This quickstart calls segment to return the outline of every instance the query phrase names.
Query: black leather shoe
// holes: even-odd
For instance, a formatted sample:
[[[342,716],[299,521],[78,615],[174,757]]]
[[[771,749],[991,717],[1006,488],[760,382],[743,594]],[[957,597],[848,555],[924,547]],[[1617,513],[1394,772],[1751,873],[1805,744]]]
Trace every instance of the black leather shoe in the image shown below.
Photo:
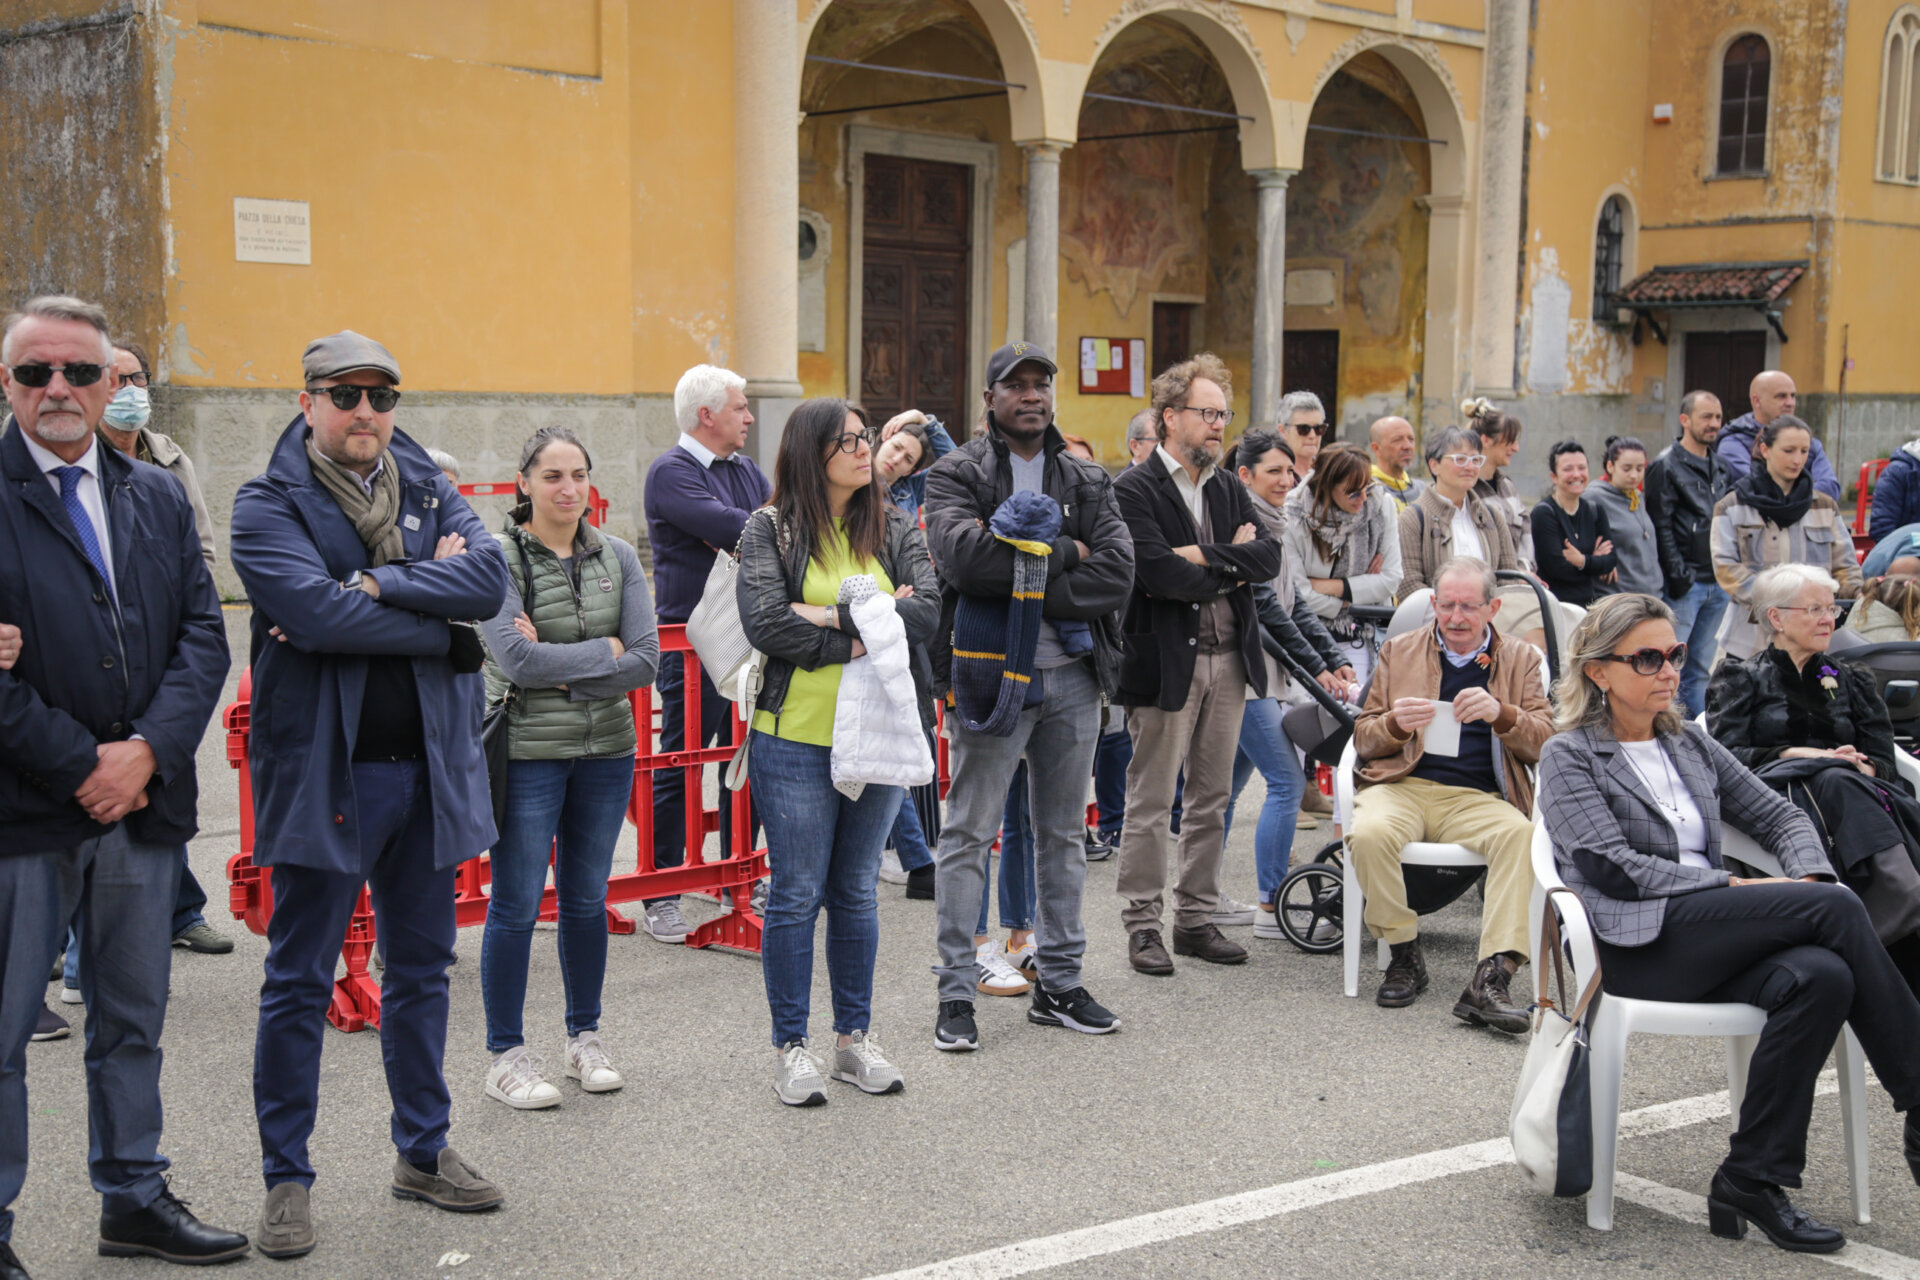
[[[1376,996],[1376,1004],[1382,1007],[1398,1008],[1411,1005],[1428,986],[1430,981],[1419,940],[1415,938],[1404,943],[1390,944],[1390,963]]]
[[[1748,1222],[1760,1228],[1776,1246],[1789,1251],[1812,1253],[1832,1253],[1844,1247],[1846,1240],[1842,1232],[1822,1224],[1794,1206],[1780,1186],[1768,1186],[1753,1194],[1737,1189],[1721,1171],[1716,1171],[1711,1183],[1708,1203],[1710,1230],[1718,1238],[1743,1239]]]
[[[1160,933],[1157,929],[1134,930],[1129,937],[1129,961],[1137,972],[1154,975],[1167,975],[1174,972],[1174,964],[1163,944]]]
[[[1510,975],[1502,958],[1496,955],[1480,960],[1470,985],[1453,1007],[1453,1014],[1474,1025],[1483,1025],[1502,1032],[1521,1034],[1528,1032],[1531,1024],[1527,1012],[1513,1005],[1509,989]]]
[[[1904,1129],[1904,1155],[1916,1183],[1920,1183],[1920,1108],[1907,1111]]]
[[[1244,963],[1248,956],[1246,949],[1227,939],[1216,924],[1209,923],[1196,928],[1175,927],[1173,931],[1173,947],[1175,955],[1190,955],[1213,964],[1234,965]]]
[[[930,863],[926,866],[909,871],[905,892],[905,897],[910,900],[918,900],[931,901],[935,900],[935,865]]]
[[[163,1189],[158,1198],[143,1208],[129,1213],[101,1213],[98,1254],[111,1257],[153,1256],[172,1263],[198,1265],[225,1262],[247,1254],[249,1243],[247,1235],[217,1229],[201,1223],[169,1189]]]
[[[7,1242],[0,1242],[0,1280],[32,1280],[20,1261]]]

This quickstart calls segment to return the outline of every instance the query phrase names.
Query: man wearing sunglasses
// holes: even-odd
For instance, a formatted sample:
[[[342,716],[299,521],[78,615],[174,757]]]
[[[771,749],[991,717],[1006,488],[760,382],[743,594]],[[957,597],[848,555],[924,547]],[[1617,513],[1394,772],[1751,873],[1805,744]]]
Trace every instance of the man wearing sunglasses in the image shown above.
[[[1510,978],[1528,954],[1532,785],[1529,773],[1552,729],[1538,649],[1502,636],[1490,625],[1500,606],[1494,573],[1484,560],[1461,556],[1440,567],[1434,585],[1435,626],[1398,635],[1381,647],[1371,687],[1353,733],[1358,791],[1348,846],[1365,899],[1364,917],[1371,933],[1390,944],[1391,962],[1375,999],[1382,1008],[1412,1005],[1429,982],[1415,913],[1408,901],[1401,864],[1401,851],[1412,842],[1458,843],[1488,859],[1478,965],[1452,1013],[1471,1024],[1517,1034],[1528,1030],[1528,1015],[1509,996]]]
[[[337,956],[362,887],[368,887],[386,959],[380,1025],[397,1149],[391,1194],[458,1211],[491,1209],[503,1194],[447,1146],[450,1101],[443,1071],[448,1009],[447,967],[454,957],[454,869],[496,840],[487,770],[479,739],[478,646],[456,620],[492,616],[510,587],[500,547],[422,447],[394,426],[401,369],[384,345],[347,330],[310,343],[302,356],[305,391],[262,476],[244,484],[236,498],[230,532],[232,561],[253,605],[250,761],[256,817],[255,863],[272,868],[274,898],[255,1050],[255,1100],[267,1194],[256,1244],[269,1257],[299,1257],[317,1244],[308,1198],[316,1174],[307,1149],[317,1113],[321,1051]]]
[[[47,971],[77,917],[83,946],[78,977],[86,1005],[91,1184],[103,1197],[98,1249],[107,1256],[149,1254],[177,1262],[211,1263],[242,1255],[248,1238],[201,1224],[166,1187],[159,1085],[180,847],[197,831],[195,754],[221,693],[229,662],[224,623],[185,495],[173,480],[102,446],[95,434],[112,391],[106,315],[98,307],[68,296],[36,297],[6,321],[0,343],[0,382],[12,413],[0,445],[0,589],[23,632],[19,656],[0,684],[0,1175],[0,1276],[27,1275],[8,1243],[27,1160],[26,1046],[42,1007]]]

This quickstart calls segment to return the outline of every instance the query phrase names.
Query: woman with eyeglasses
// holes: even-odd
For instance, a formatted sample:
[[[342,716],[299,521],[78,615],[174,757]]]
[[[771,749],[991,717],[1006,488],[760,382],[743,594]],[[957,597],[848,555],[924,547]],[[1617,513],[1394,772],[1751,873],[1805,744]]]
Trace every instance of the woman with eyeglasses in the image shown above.
[[[1678,643],[1669,607],[1653,597],[1635,593],[1601,599],[1572,632],[1573,662],[1556,687],[1556,733],[1541,752],[1539,806],[1560,876],[1582,901],[1597,937],[1602,987],[1607,994],[1659,1001],[1755,1004],[1767,1012],[1728,1154],[1710,1181],[1709,1226],[1716,1236],[1739,1238],[1752,1223],[1785,1250],[1829,1253],[1844,1246],[1845,1236],[1794,1207],[1783,1188],[1800,1187],[1815,1083],[1844,1025],[1850,1024],[1896,1110],[1906,1112],[1905,1159],[1920,1182],[1920,1053],[1920,1005],[1885,949],[1860,898],[1835,879],[1812,822],[1674,706],[1687,646]],[[1721,856],[1723,822],[1746,834],[1781,860],[1785,877],[1730,875]]]
[[[1590,475],[1584,446],[1570,439],[1554,445],[1548,457],[1553,488],[1531,511],[1531,524],[1539,575],[1559,601],[1584,606],[1613,590],[1617,567],[1609,521],[1604,511],[1585,495]]]
[[[1507,526],[1520,568],[1532,572],[1535,564],[1528,505],[1521,499],[1506,469],[1517,452],[1522,423],[1518,418],[1502,412],[1485,396],[1462,401],[1463,427],[1479,436],[1485,461],[1473,490]]]
[[[826,1102],[823,1078],[808,1041],[816,920],[824,908],[828,916],[826,955],[836,1037],[831,1075],[873,1095],[900,1092],[905,1082],[870,1034],[874,959],[877,948],[876,886],[882,847],[900,810],[904,788],[868,783],[853,797],[836,789],[831,770],[837,704],[843,667],[866,651],[847,604],[877,591],[892,594],[909,646],[925,643],[938,625],[941,598],[923,537],[915,522],[891,503],[874,479],[868,422],[862,410],[840,399],[815,399],[797,406],[782,433],[771,500],[748,520],[742,536],[737,591],[746,636],[767,658],[753,718],[747,763],[753,796],[766,830],[771,878],[762,944],[764,982],[772,1020],[776,1096],[789,1106],[811,1106]],[[930,708],[931,698],[921,664],[910,664],[919,703]]]
[[[1295,593],[1324,621],[1351,661],[1357,683],[1364,684],[1372,668],[1373,648],[1370,637],[1354,624],[1349,605],[1390,605],[1403,576],[1401,545],[1397,530],[1398,508],[1394,500],[1371,481],[1372,462],[1368,454],[1355,446],[1337,443],[1320,453],[1309,481],[1293,489],[1286,498],[1287,528],[1284,548],[1286,567],[1294,576]]]
[[[1642,489],[1649,456],[1643,442],[1632,436],[1608,437],[1603,450],[1603,474],[1601,482],[1588,488],[1586,497],[1598,505],[1607,518],[1615,550],[1618,590],[1662,596],[1666,582],[1660,566],[1655,534]]]
[[[1836,613],[1833,578],[1814,566],[1788,564],[1757,574],[1752,589],[1753,608],[1769,643],[1751,658],[1723,660],[1705,694],[1709,730],[1742,762],[1813,817],[1835,871],[1862,898],[1879,936],[1914,990],[1920,993],[1920,806],[1895,768],[1898,754],[1889,714],[1871,672],[1829,654]]]
[[[1778,564],[1799,563],[1823,568],[1835,580],[1837,596],[1848,600],[1857,594],[1859,578],[1853,547],[1834,498],[1814,488],[1808,467],[1812,445],[1811,429],[1797,417],[1787,413],[1760,427],[1753,444],[1753,466],[1715,506],[1710,542],[1717,580],[1732,600],[1721,635],[1721,656],[1745,658],[1765,647],[1757,619],[1751,615],[1753,581],[1762,570]]]
[[[1506,524],[1474,490],[1485,460],[1478,435],[1457,427],[1444,427],[1429,435],[1424,454],[1434,481],[1398,516],[1398,533],[1403,571],[1397,594],[1402,601],[1417,590],[1434,586],[1439,569],[1452,558],[1466,556],[1481,560],[1497,571],[1519,568]]]

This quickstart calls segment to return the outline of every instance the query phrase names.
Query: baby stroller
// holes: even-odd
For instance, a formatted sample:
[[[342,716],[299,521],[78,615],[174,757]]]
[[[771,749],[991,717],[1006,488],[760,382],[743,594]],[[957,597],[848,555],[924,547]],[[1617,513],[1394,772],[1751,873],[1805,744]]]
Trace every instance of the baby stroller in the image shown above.
[[[1307,953],[1324,954],[1342,950],[1345,943],[1344,832],[1318,850],[1310,860],[1293,866],[1282,880],[1275,902],[1276,922],[1289,942]],[[1350,741],[1358,707],[1343,704],[1326,692],[1275,645],[1269,649],[1313,700],[1291,710],[1282,721],[1287,734],[1304,753],[1310,770],[1322,764],[1337,768]],[[1409,864],[1402,868],[1409,906],[1424,916],[1445,908],[1484,879],[1485,866]],[[1378,627],[1384,640],[1431,622],[1431,592],[1421,590],[1395,609],[1351,606],[1357,620]],[[1558,679],[1561,631],[1569,620],[1566,611],[1533,575],[1508,569],[1497,574],[1504,581],[1524,582],[1539,598],[1550,679]],[[1364,706],[1365,690],[1358,701]]]

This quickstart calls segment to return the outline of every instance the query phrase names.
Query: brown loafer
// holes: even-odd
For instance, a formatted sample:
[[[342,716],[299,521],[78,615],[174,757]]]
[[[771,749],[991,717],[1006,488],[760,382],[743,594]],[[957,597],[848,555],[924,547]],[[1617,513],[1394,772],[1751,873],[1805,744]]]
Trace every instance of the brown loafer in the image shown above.
[[[403,1158],[397,1158],[393,1177],[392,1192],[395,1198],[425,1201],[440,1208],[457,1212],[476,1212],[494,1209],[504,1202],[504,1194],[450,1148],[442,1148],[437,1159],[438,1172],[434,1174],[423,1173]]]
[[[1501,957],[1496,955],[1482,959],[1476,968],[1472,981],[1452,1010],[1455,1015],[1474,1025],[1481,1025],[1512,1034],[1524,1034],[1530,1029],[1530,1020],[1526,1011],[1513,1005],[1509,988],[1511,977]]]
[[[1144,974],[1167,975],[1174,972],[1174,964],[1163,943],[1158,929],[1143,929],[1132,932],[1129,937],[1129,960],[1135,970]]]
[[[1173,931],[1174,951],[1176,955],[1190,955],[1214,964],[1230,965],[1244,963],[1249,955],[1244,948],[1226,938],[1215,924],[1209,923],[1196,928],[1175,927]]]

